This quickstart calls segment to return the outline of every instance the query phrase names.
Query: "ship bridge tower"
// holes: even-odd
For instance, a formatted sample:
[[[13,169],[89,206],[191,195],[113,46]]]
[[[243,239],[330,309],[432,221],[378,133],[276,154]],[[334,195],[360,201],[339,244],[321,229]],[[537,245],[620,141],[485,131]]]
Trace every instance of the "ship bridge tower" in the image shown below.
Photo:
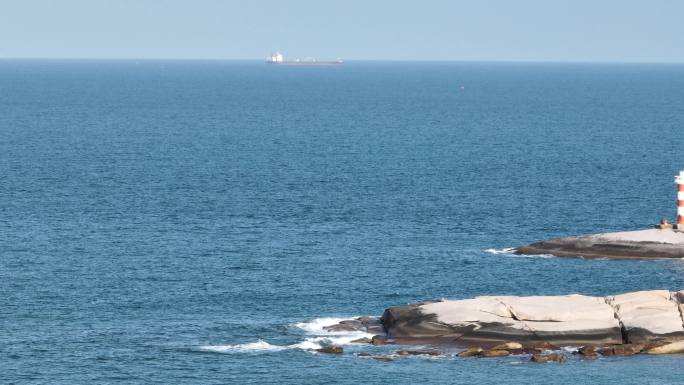
[[[678,186],[677,215],[678,213],[677,220],[677,229],[684,229],[684,169],[678,174],[680,175],[675,176],[675,182]]]
[[[283,55],[279,52],[275,52],[269,57],[268,61],[272,63],[281,63],[285,60],[284,59]]]

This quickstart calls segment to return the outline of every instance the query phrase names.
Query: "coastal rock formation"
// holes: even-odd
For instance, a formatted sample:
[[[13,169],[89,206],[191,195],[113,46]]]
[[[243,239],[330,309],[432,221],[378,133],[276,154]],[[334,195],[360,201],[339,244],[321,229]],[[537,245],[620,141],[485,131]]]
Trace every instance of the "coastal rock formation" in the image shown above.
[[[537,255],[551,255],[565,257],[605,258],[626,259],[671,258],[684,258],[684,232],[671,229],[651,229],[645,230],[597,234],[592,235],[568,237],[533,243],[529,245],[516,248],[514,252],[518,254]]]
[[[665,290],[654,290],[629,293],[605,298],[614,309],[623,326],[627,340],[626,342],[635,344],[659,341],[673,341],[684,339],[684,330],[679,305],[676,300],[676,294]]]
[[[684,321],[681,316],[684,305],[684,291],[651,290],[601,297],[579,295],[518,297],[514,296],[483,296],[470,299],[423,302],[387,308],[380,319],[369,318],[343,321],[338,325],[353,326],[362,331],[375,332],[380,324],[383,332],[374,336],[370,342],[375,345],[386,344],[430,344],[451,345],[472,348],[459,353],[460,357],[475,356],[479,357],[500,356],[507,354],[537,354],[564,346],[583,346],[577,353],[590,358],[596,357],[597,353],[607,356],[616,355],[629,355],[641,353],[660,354],[684,352]],[[415,351],[405,350],[410,354]]]
[[[509,341],[520,342],[527,345],[534,343],[550,343],[558,345],[579,344],[617,344],[623,341],[620,323],[614,316],[614,309],[602,298],[577,295],[568,296],[502,297],[487,296],[455,301],[450,300],[393,307],[386,310],[381,318],[388,337],[405,342],[429,340],[439,343],[470,344],[475,343],[485,343],[496,344]]]

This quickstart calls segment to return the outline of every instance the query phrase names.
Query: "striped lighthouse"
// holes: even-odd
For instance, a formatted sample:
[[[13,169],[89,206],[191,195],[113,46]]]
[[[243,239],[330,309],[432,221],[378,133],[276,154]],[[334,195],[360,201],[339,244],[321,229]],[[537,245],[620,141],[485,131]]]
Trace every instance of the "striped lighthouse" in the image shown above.
[[[675,176],[675,182],[678,186],[678,199],[677,204],[678,208],[677,213],[678,214],[677,219],[677,228],[680,229],[684,228],[684,170],[682,170],[679,175]]]

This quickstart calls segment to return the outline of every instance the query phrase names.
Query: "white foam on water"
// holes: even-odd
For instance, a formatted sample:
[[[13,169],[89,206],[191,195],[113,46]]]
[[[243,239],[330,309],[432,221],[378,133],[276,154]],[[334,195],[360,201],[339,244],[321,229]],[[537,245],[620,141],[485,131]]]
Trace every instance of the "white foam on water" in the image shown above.
[[[307,338],[303,341],[296,344],[290,345],[290,347],[305,350],[312,350],[319,349],[323,347],[332,345],[337,346],[341,346],[351,344],[351,341],[369,335],[366,333],[356,334],[350,334],[346,336],[334,337],[324,336],[326,337],[315,337]]]
[[[492,254],[513,254],[515,250],[515,248],[507,248],[499,249],[489,248],[491,249],[486,249],[485,252]]]
[[[289,348],[284,346],[273,345],[263,340],[259,340],[255,342],[231,345],[207,345],[201,346],[197,349],[203,351],[221,353],[252,353],[259,352],[278,351]]]
[[[343,337],[315,337],[307,338],[300,342],[294,344],[282,346],[283,345],[274,345],[262,340],[255,342],[232,345],[206,345],[198,347],[199,350],[208,352],[223,353],[246,353],[273,352],[291,349],[296,349],[310,351],[314,351],[323,347],[333,345],[337,346],[348,345],[354,340],[361,337],[357,335],[350,335]]]
[[[315,318],[311,321],[295,323],[293,326],[304,331],[313,337],[308,337],[301,341],[290,345],[273,345],[263,340],[259,340],[255,342],[232,345],[208,345],[200,346],[198,349],[202,351],[221,353],[245,353],[272,352],[290,349],[296,349],[308,351],[314,351],[323,347],[332,345],[339,346],[351,344],[355,340],[361,338],[370,338],[374,335],[361,331],[328,331],[323,328],[337,324],[341,321],[357,318],[355,317],[337,318],[331,317]]]
[[[556,256],[548,254],[535,254],[531,255],[519,254],[511,254],[512,257],[521,258],[533,258],[548,259],[557,258]]]
[[[515,248],[506,248],[498,249],[490,248],[490,249],[483,250],[487,253],[497,255],[505,255],[518,258],[540,258],[545,259],[552,258],[556,258],[555,256],[547,254],[530,255],[524,254],[515,254]]]
[[[341,318],[327,317],[323,317],[321,318],[316,318],[310,321],[304,322],[295,323],[293,326],[300,329],[305,331],[310,334],[323,335],[336,334],[345,333],[343,332],[334,332],[328,331],[323,328],[337,324],[342,321],[357,318],[355,317]]]

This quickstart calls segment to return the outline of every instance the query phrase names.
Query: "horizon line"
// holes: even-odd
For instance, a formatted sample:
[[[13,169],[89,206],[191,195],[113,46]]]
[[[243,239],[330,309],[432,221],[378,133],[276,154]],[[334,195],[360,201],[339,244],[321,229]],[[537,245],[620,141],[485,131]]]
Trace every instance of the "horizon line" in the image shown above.
[[[462,59],[367,59],[353,58],[351,59],[343,59],[344,63],[353,62],[419,63],[499,63],[522,64],[526,63],[531,64],[675,64],[684,64],[684,61],[626,61],[604,60],[498,60]],[[184,58],[162,57],[149,57],[145,58],[135,57],[41,57],[37,56],[19,57],[6,57],[0,56],[0,60],[20,60],[71,61],[214,61],[237,62],[258,62],[265,61],[265,59],[249,58]]]

